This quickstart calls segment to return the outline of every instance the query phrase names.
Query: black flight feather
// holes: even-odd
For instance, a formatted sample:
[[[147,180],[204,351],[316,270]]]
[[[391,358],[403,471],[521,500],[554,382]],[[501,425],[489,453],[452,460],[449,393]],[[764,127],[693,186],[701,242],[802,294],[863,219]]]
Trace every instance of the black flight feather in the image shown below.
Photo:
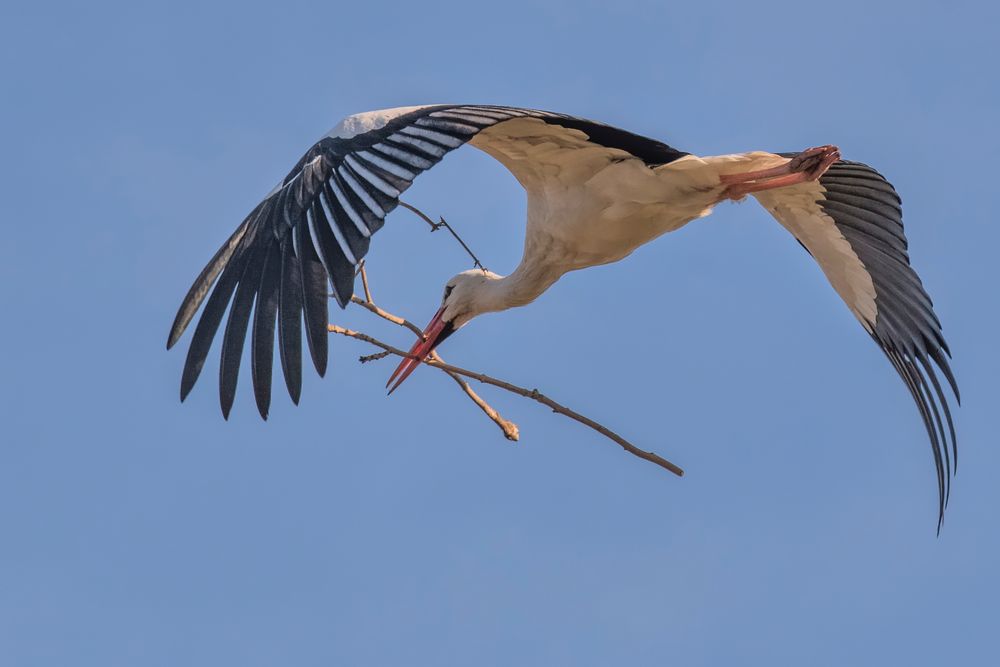
[[[190,322],[218,275],[226,266],[235,250],[239,246],[250,223],[263,205],[263,202],[250,214],[230,237],[217,251],[195,280],[182,302],[175,317],[169,333],[167,345],[168,350],[176,343]]]
[[[220,403],[224,418],[228,418],[234,399],[238,380],[239,370],[246,334],[254,301],[259,285],[259,278],[269,246],[259,246],[252,249],[234,296],[224,334],[220,365]]]
[[[281,268],[281,281],[279,293],[279,343],[281,364],[287,388],[293,403],[298,404],[301,395],[302,377],[301,342],[302,290],[299,263],[294,251],[294,246],[290,233],[281,242],[282,261]]]
[[[197,380],[202,370],[213,340],[245,267],[247,254],[256,230],[251,228],[243,238],[240,246],[232,253],[207,302],[193,334],[182,374],[180,394],[182,401],[186,398]]]
[[[349,261],[335,238],[320,202],[316,201],[311,214],[312,220],[312,225],[320,255],[328,273],[337,300],[341,307],[346,307],[353,293],[353,288],[355,273],[355,265]],[[338,227],[343,229],[354,226],[349,222]]]
[[[311,237],[308,223],[301,222],[295,227],[298,250],[303,309],[307,341],[313,363],[320,377],[326,374],[328,355],[328,341],[327,322],[328,318],[327,301],[327,273],[318,256]]]
[[[367,253],[370,245],[370,237],[364,236],[351,221],[334,194],[330,185],[327,182],[324,186],[321,196],[329,207],[330,212],[334,219],[332,223],[336,224],[338,220],[344,223],[337,225],[352,255],[357,259],[364,257]]]
[[[272,241],[268,250],[257,296],[252,334],[252,378],[256,402],[262,418],[267,419],[271,398],[275,323],[280,289],[282,256],[279,242]]]

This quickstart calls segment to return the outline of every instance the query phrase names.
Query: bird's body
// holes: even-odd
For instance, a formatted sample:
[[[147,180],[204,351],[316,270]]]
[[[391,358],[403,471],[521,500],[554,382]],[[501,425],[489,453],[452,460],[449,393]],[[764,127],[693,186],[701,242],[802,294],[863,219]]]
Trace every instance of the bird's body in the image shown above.
[[[477,270],[464,272],[449,280],[440,310],[398,371],[400,383],[438,343],[479,314],[528,304],[568,272],[623,259],[639,247],[708,213],[721,201],[753,194],[816,260],[844,302],[886,354],[915,399],[933,444],[943,513],[953,457],[958,457],[949,407],[931,362],[943,373],[957,397],[957,387],[947,363],[947,348],[929,298],[909,264],[898,194],[879,174],[864,164],[842,161],[836,148],[828,146],[792,154],[753,152],[702,158],[617,128],[565,115],[521,108],[475,105],[432,105],[383,110],[349,116],[314,145],[276,189],[252,212],[196,280],[177,315],[167,347],[175,343],[215,283],[193,338],[182,380],[182,399],[196,381],[227,305],[232,301],[223,343],[219,390],[225,415],[231,408],[246,330],[253,325],[253,380],[259,411],[266,417],[269,406],[275,328],[286,384],[296,403],[301,385],[301,340],[303,328],[316,369],[322,374],[326,365],[326,296],[329,285],[342,308],[351,300],[356,266],[367,251],[370,240],[414,178],[466,142],[496,158],[516,177],[528,195],[523,260],[507,277]]]
[[[709,215],[726,188],[718,183],[720,175],[773,167],[788,160],[774,154],[759,152],[747,154],[707,157],[687,156],[652,170],[634,160],[613,161],[595,168],[589,179],[553,184],[557,177],[518,176],[528,195],[524,250],[520,264],[482,299],[488,312],[526,305],[539,296],[567,272],[619,261],[640,247],[669,232],[676,231],[693,220]]]

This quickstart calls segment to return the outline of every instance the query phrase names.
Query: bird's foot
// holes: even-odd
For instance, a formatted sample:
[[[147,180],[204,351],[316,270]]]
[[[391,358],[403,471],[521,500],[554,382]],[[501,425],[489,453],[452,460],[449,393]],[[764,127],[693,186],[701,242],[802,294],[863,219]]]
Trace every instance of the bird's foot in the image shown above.
[[[720,184],[727,186],[720,197],[720,201],[727,199],[738,200],[753,192],[758,192],[816,180],[822,176],[830,166],[840,159],[839,149],[835,146],[828,145],[804,150],[782,165],[768,169],[720,176]]]
[[[831,145],[811,148],[801,152],[790,160],[786,166],[791,173],[802,173],[806,175],[808,180],[818,179],[830,166],[840,159],[839,147]]]

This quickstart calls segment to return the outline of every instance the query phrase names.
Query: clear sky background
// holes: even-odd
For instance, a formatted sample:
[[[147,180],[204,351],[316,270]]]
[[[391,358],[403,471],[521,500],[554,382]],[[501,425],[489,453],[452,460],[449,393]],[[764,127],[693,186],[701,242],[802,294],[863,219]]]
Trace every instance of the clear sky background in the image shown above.
[[[0,664],[23,666],[491,665],[994,664],[1000,593],[998,405],[996,171],[1000,106],[996,3],[734,2],[328,3],[7,3],[0,12],[0,80],[3,102],[0,376]],[[935,467],[922,425],[904,385],[793,239],[752,201],[728,206],[618,263],[567,276],[531,307],[479,319],[441,347],[448,360],[543,390],[685,467],[683,480],[627,455],[607,440],[533,403],[484,388],[482,394],[522,427],[522,442],[512,445],[439,373],[423,368],[388,400],[382,388],[391,364],[357,365],[368,346],[335,338],[326,380],[308,374],[299,408],[277,391],[268,423],[256,416],[245,367],[232,419],[222,421],[217,400],[217,349],[186,405],[176,396],[189,335],[169,354],[163,347],[175,309],[203,263],[311,143],[345,115],[367,109],[435,102],[500,103],[549,109],[600,119],[700,154],[797,149],[830,142],[887,174],[903,196],[912,257],[943,322],[966,403],[957,413],[962,460],[942,535],[937,539]],[[417,182],[405,199],[455,223],[491,269],[507,273],[520,259],[525,201],[514,179],[485,155],[465,147]],[[469,265],[459,247],[399,209],[376,238],[368,263],[379,302],[423,324],[437,306],[444,280]],[[355,312],[331,314],[407,346],[405,333]]]

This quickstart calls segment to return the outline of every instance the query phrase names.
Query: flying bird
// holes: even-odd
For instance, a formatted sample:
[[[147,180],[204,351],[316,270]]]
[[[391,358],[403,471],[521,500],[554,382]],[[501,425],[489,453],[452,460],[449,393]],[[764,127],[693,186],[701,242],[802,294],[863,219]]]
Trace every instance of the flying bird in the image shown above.
[[[640,246],[709,214],[717,203],[753,196],[802,244],[870,337],[879,345],[913,397],[928,434],[936,466],[939,495],[939,529],[957,460],[957,444],[950,406],[937,374],[941,372],[958,402],[960,393],[947,359],[951,356],[931,301],[909,261],[901,216],[901,201],[892,185],[870,166],[842,159],[836,146],[823,146],[794,153],[751,152],[702,157],[609,125],[559,113],[495,105],[426,105],[365,112],[347,117],[311,147],[275,189],[255,207],[207,264],[185,296],[169,334],[167,348],[174,346],[204,302],[180,380],[182,401],[194,386],[228,307],[220,363],[220,401],[226,419],[232,407],[247,329],[252,329],[251,372],[257,407],[265,420],[270,407],[275,329],[282,371],[292,401],[298,403],[301,391],[303,330],[315,370],[322,376],[327,368],[328,290],[343,309],[351,300],[356,270],[372,239],[415,178],[466,142],[495,158],[511,172],[528,194],[523,260],[507,277],[475,268],[448,279],[440,305],[423,334],[390,378],[395,390],[436,346],[480,314],[528,305],[567,272],[622,260]]]

